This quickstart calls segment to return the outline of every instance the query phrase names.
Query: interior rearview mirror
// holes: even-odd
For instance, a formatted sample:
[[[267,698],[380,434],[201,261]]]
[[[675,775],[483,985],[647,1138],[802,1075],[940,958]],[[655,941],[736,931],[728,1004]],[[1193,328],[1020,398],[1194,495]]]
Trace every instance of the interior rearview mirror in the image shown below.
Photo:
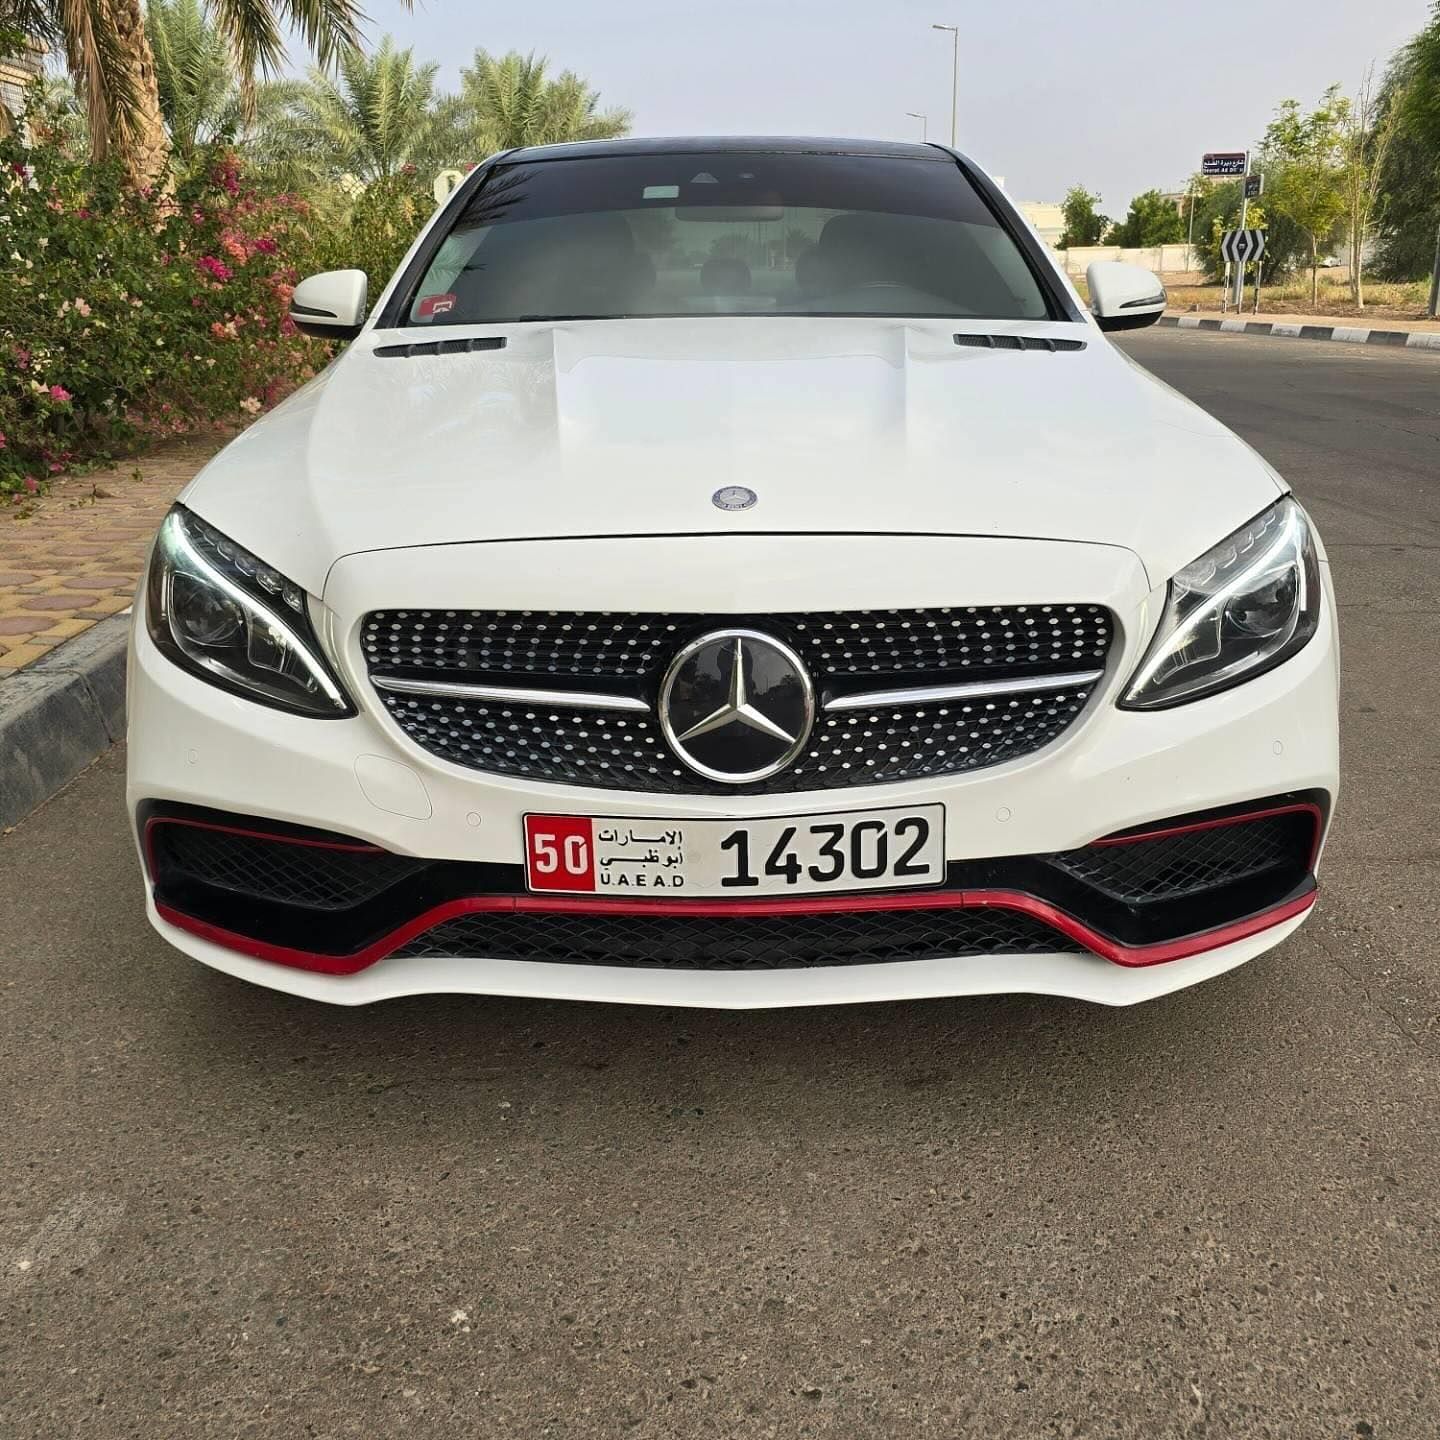
[[[301,332],[314,337],[349,340],[359,334],[365,321],[368,295],[368,282],[364,270],[350,269],[320,273],[304,279],[295,289],[290,306],[290,318]]]
[[[1164,311],[1166,300],[1164,287],[1154,273],[1144,267],[1113,261],[1095,261],[1086,271],[1091,311],[1102,331],[1115,331],[1140,328],[1156,322]]]

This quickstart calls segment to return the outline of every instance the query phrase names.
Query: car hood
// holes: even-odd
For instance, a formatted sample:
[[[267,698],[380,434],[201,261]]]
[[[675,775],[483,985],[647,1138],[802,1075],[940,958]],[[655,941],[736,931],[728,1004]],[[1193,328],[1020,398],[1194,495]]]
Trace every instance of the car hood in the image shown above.
[[[559,537],[725,533],[877,533],[1027,537],[1122,546],[1137,554],[1156,584],[1271,502],[1282,488],[1261,459],[1216,421],[1132,363],[1094,328],[1080,325],[761,317],[713,317],[508,326],[499,349],[472,349],[458,342],[498,337],[495,327],[446,328],[447,354],[422,348],[437,332],[369,330],[322,375],[224,449],[181,497],[207,519],[317,594],[336,559],[358,552],[450,543]],[[1084,342],[1084,349],[1010,348],[957,342],[956,333]],[[721,511],[711,497],[726,485],[746,485],[759,497],[747,510]]]

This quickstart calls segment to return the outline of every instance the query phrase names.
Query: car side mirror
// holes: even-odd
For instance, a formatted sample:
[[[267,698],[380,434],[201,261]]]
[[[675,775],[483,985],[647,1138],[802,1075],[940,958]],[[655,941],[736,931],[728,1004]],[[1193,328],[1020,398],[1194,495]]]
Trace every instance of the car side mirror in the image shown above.
[[[1092,313],[1102,331],[1116,331],[1140,328],[1156,322],[1165,309],[1166,295],[1163,285],[1151,271],[1143,267],[1114,261],[1096,261],[1089,266],[1086,273]]]
[[[289,317],[301,332],[319,338],[351,340],[359,334],[365,321],[368,295],[368,281],[364,270],[350,269],[320,273],[304,279],[295,287],[290,306]]]

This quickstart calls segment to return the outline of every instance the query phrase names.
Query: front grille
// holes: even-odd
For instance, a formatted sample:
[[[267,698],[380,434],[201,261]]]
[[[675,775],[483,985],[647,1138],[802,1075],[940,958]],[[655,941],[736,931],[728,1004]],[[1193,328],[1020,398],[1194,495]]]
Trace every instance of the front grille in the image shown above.
[[[998,674],[1024,676],[1102,667],[1113,635],[1109,612],[1103,606],[1080,604],[715,616],[655,613],[425,610],[370,612],[363,624],[362,643],[371,674],[418,674],[454,680],[509,677],[512,683],[534,683],[538,678],[632,680],[656,679],[673,653],[693,637],[715,628],[750,628],[777,635],[801,655],[817,681],[858,677],[943,676],[947,679],[996,679]]]
[[[664,740],[653,709],[665,669],[676,652],[696,636],[718,628],[753,629],[785,641],[803,657],[821,697],[861,695],[868,689],[1023,680],[1102,670],[1114,635],[1109,611],[1092,604],[725,616],[573,612],[377,611],[365,617],[363,643],[371,678],[531,688],[601,686],[652,706],[650,713],[609,711],[580,703],[559,706],[376,689],[387,711],[414,742],[450,763],[515,778],[653,793],[773,793],[836,788],[959,774],[1033,753],[1064,733],[1094,693],[1090,684],[1037,693],[821,712],[807,748],[791,767],[765,780],[740,787],[710,782],[681,765]]]
[[[1047,925],[1020,913],[985,909],[937,909],[748,917],[477,913],[443,923],[409,942],[396,954],[411,957],[479,957],[557,963],[653,968],[748,971],[856,965],[957,956],[1038,954],[1081,949]]]
[[[750,787],[712,784],[681,767],[667,747],[654,717],[597,711],[549,709],[447,698],[417,697],[380,692],[387,709],[411,739],[442,759],[495,774],[649,793],[786,792],[888,782],[964,772],[1028,754],[1060,735],[1080,712],[1091,692],[1084,688],[1037,695],[938,705],[843,712],[818,719],[809,747],[791,768]]]
[[[1129,842],[1098,844],[1050,857],[1051,864],[1114,898],[1134,905],[1186,897],[1293,866],[1297,856],[1306,856],[1314,838],[1314,817],[1309,811],[1295,811]]]

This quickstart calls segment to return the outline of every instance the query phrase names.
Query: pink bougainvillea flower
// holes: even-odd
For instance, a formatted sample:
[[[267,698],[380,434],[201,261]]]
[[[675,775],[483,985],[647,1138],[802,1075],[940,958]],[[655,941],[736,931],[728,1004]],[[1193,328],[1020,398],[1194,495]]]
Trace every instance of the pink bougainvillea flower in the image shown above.
[[[48,392],[52,400],[58,403],[64,403],[68,402],[73,398],[71,393],[62,386],[57,384],[51,386]]]
[[[7,440],[4,432],[0,430],[0,450],[7,448]]]
[[[83,317],[88,318],[92,315],[92,310],[89,304],[82,298],[77,298],[74,303],[76,311]]]
[[[197,263],[198,267],[217,281],[224,282],[232,278],[232,270],[217,258],[209,255],[200,257]]]
[[[26,475],[22,481],[27,492],[33,495],[37,493],[39,488],[39,482],[34,476]]]
[[[271,236],[260,236],[254,243],[254,247],[257,252],[268,255],[276,253],[278,249],[276,241]]]

